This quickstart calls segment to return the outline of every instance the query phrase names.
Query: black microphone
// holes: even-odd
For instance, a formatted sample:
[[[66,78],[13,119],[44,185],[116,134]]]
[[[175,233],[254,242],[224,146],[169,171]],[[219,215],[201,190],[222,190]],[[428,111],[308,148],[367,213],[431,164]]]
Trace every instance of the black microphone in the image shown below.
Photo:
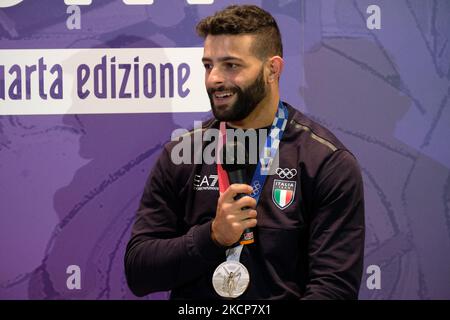
[[[238,141],[231,141],[226,143],[225,147],[223,149],[223,161],[222,168],[227,172],[230,184],[230,185],[235,183],[242,184],[246,184],[246,169],[249,160],[248,153],[246,149],[243,144]],[[244,231],[239,241],[239,243],[244,245],[254,243],[254,236],[253,232],[251,228],[244,229]],[[248,195],[244,193],[240,193],[233,198],[236,200]],[[242,210],[249,209],[249,207],[243,207]]]

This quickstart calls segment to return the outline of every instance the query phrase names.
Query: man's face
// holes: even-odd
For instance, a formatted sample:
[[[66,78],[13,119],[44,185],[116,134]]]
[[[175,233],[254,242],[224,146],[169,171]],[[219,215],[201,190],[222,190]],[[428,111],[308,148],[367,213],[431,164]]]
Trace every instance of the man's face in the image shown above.
[[[205,82],[213,113],[216,118],[221,121],[239,121],[244,119],[251,113],[267,94],[266,90],[264,70],[264,65],[262,61],[255,56],[251,49],[252,43],[255,40],[253,35],[208,35],[205,40],[203,61],[205,68]]]

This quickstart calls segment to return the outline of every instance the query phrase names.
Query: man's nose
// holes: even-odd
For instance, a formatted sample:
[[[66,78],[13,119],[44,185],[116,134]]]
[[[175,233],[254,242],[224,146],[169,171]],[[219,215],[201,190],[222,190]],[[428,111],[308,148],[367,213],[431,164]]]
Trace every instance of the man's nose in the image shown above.
[[[223,84],[224,82],[224,78],[222,72],[217,67],[213,67],[210,71],[208,75],[206,80],[208,86],[215,86],[219,84]]]

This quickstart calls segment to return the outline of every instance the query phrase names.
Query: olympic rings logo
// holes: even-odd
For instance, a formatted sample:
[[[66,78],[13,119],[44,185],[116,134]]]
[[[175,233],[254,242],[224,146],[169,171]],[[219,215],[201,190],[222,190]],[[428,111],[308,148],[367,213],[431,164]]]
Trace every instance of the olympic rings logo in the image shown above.
[[[280,178],[285,179],[283,178],[291,179],[297,175],[297,171],[296,169],[282,168],[278,168],[276,169],[276,173]]]
[[[253,187],[253,190],[251,194],[253,196],[255,196],[259,194],[261,190],[259,189],[261,189],[261,185],[260,185],[259,181],[255,181],[252,187]]]

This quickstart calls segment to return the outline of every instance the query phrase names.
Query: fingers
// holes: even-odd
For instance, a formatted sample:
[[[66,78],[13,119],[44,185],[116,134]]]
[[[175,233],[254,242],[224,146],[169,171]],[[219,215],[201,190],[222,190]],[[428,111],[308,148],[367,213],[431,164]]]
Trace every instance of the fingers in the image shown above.
[[[227,216],[228,221],[237,225],[241,225],[241,224],[243,221],[256,218],[257,214],[256,210],[252,209],[248,209],[246,210],[241,210],[235,214]]]
[[[257,223],[257,219],[247,219],[243,221],[242,222],[244,229],[244,230],[248,228],[252,228],[256,227]]]
[[[229,213],[225,208],[216,213],[216,216],[212,223],[211,236],[214,241],[221,246],[229,246],[237,242],[246,228],[253,228],[258,224],[256,219],[257,213],[255,209],[235,210]],[[231,204],[226,203],[221,207],[231,207]]]
[[[238,194],[242,193],[249,194],[253,191],[252,187],[246,184],[231,184],[227,189],[220,197],[222,202],[234,202],[234,197]]]
[[[221,207],[224,212],[238,216],[238,218],[242,218],[243,219],[248,218],[248,213],[251,210],[256,209],[256,200],[248,196],[246,196],[234,202],[226,202],[221,204]]]
[[[255,210],[251,210],[251,217],[247,214],[247,218],[237,219],[239,220],[230,219],[230,221],[229,221],[232,226],[234,233],[235,231],[238,236],[240,236],[245,229],[249,228],[253,228],[257,226],[256,212]]]
[[[241,213],[238,224],[242,230],[241,232],[246,229],[249,228],[253,228],[257,225],[257,221],[256,217],[257,215],[257,211],[253,209],[248,209],[246,210],[242,210]]]
[[[253,209],[248,209],[246,210],[242,210],[244,218],[242,222],[244,229],[244,230],[248,228],[254,228],[257,224],[257,218],[256,220],[257,215],[257,211]]]
[[[242,220],[251,219],[255,219],[257,215],[257,211],[253,209],[245,209],[247,210],[242,210]]]
[[[236,195],[250,194],[252,191],[252,187],[245,184],[233,184],[227,188],[227,189],[219,198],[216,211],[216,215],[212,223],[211,236],[215,242],[222,246],[228,246],[237,242],[246,228],[253,228],[257,225],[256,215],[257,217],[256,206],[256,200],[248,196],[244,196],[236,201],[235,199]]]
[[[255,199],[248,196],[245,196],[240,199],[236,201],[234,205],[238,208],[246,208],[244,207],[252,208],[256,208],[256,201]]]

